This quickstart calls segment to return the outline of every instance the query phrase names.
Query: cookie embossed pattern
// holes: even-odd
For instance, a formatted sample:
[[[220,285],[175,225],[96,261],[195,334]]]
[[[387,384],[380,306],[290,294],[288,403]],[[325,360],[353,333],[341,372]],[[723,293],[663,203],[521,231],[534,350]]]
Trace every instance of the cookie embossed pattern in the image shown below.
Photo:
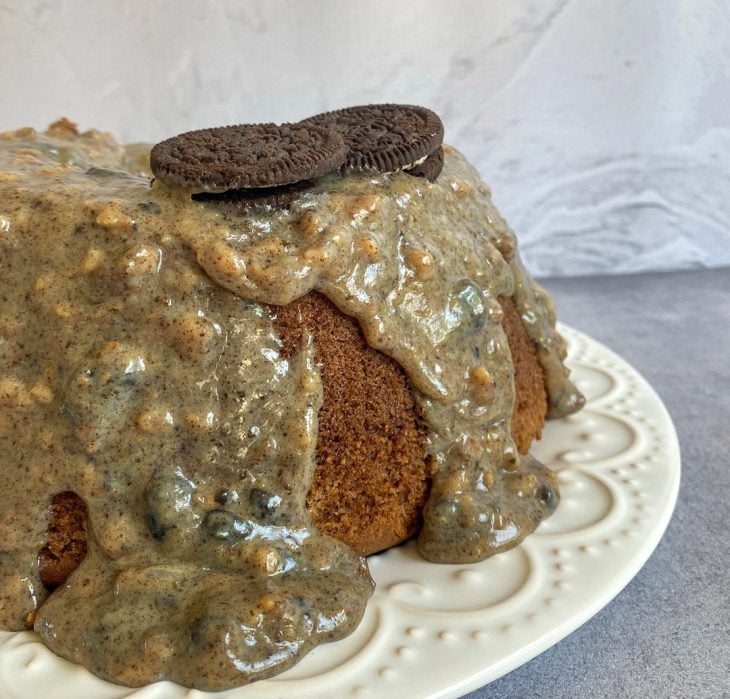
[[[347,639],[317,648],[297,666],[274,679],[215,694],[236,699],[286,697],[456,697],[501,676],[553,645],[598,612],[633,578],[655,548],[669,521],[678,491],[680,471],[679,445],[671,419],[656,393],[636,371],[608,349],[579,332],[563,326],[559,329],[569,342],[569,366],[588,403],[582,412],[547,424],[542,441],[535,446],[535,455],[558,472],[562,498],[556,513],[517,548],[480,563],[465,565],[438,565],[422,560],[411,543],[369,560],[378,587],[358,629]],[[29,699],[51,691],[60,699],[83,696],[142,699],[204,697],[206,693],[163,682],[135,690],[103,682],[83,668],[56,657],[31,632],[15,633],[0,632],[0,695],[12,699]]]

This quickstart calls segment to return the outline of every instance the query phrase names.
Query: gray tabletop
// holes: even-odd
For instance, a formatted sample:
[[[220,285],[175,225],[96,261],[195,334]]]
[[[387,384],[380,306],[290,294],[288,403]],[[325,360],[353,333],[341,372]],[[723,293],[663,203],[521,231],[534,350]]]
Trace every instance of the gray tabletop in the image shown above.
[[[639,370],[657,391],[670,412],[678,432],[682,453],[682,479],[677,507],[662,541],[642,570],[603,611],[557,645],[515,671],[468,695],[469,699],[530,698],[659,697],[663,698],[730,697],[730,537],[727,524],[730,504],[730,269],[646,275],[543,280],[557,302],[559,318],[607,345]]]

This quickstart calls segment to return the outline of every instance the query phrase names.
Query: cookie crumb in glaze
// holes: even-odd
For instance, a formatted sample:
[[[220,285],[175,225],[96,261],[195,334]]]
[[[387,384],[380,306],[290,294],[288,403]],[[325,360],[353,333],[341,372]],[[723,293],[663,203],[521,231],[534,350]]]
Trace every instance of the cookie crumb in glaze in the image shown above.
[[[86,666],[99,676],[135,687],[164,678],[202,689],[222,689],[280,672],[318,643],[343,636],[358,622],[372,587],[364,563],[351,549],[314,528],[305,498],[314,473],[322,380],[312,332],[302,332],[296,352],[284,347],[275,309],[317,292],[358,323],[369,346],[390,358],[406,373],[426,432],[424,446],[434,472],[419,547],[431,560],[472,561],[513,546],[555,507],[557,496],[551,474],[528,456],[520,457],[510,429],[514,401],[513,368],[499,298],[512,297],[545,373],[550,403],[558,413],[579,404],[560,362],[561,347],[549,303],[522,268],[511,233],[495,211],[476,174],[457,152],[447,151],[443,171],[434,184],[406,173],[326,175],[287,208],[263,207],[244,215],[191,200],[189,191],[139,174],[143,159],[99,132],[74,133],[65,127],[44,135],[27,129],[2,137],[0,170],[13,174],[0,182],[4,222],[0,230],[0,283],[7,308],[0,329],[3,464],[9,489],[0,518],[0,626],[20,630],[36,610],[35,628],[54,651]],[[75,492],[88,507],[86,556],[72,575],[49,597],[36,558],[45,544],[50,500],[59,492]]]

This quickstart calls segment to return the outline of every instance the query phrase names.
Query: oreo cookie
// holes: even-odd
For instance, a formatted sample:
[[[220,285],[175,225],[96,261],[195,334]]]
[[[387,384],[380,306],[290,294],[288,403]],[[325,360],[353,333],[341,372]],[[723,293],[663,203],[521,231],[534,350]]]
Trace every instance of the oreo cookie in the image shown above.
[[[442,121],[433,111],[419,106],[391,104],[378,104],[352,107],[325,113],[307,119],[300,123],[327,127],[338,131],[343,137],[349,149],[345,165],[345,169],[370,170],[386,173],[407,169],[433,153],[441,146],[444,132]]]
[[[308,192],[317,192],[321,190],[314,181],[306,180],[287,185],[277,187],[242,189],[229,190],[222,192],[205,192],[195,193],[190,196],[193,200],[214,205],[217,209],[235,213],[239,213],[259,208],[272,209],[280,209],[289,208],[292,203]]]
[[[413,167],[406,170],[405,172],[413,176],[422,177],[432,182],[435,182],[442,170],[444,162],[444,155],[443,148],[440,147],[430,155],[421,163]]]
[[[340,133],[325,126],[311,123],[284,124],[280,125],[268,123],[220,127],[187,132],[161,142],[153,147],[150,158],[152,171],[157,178],[167,183],[204,191],[213,191],[279,187],[319,177],[338,169],[344,164],[348,149]]]

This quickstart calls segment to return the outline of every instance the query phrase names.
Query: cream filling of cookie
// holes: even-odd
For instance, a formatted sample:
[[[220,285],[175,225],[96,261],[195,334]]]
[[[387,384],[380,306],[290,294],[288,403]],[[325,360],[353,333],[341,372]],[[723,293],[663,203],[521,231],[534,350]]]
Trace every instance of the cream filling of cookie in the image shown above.
[[[406,172],[415,168],[422,164],[431,154],[428,154],[418,159],[413,162],[403,166],[403,167],[391,171],[387,173],[378,173],[381,174],[393,174],[404,171]]]
[[[579,408],[582,399],[570,383],[551,301],[522,267],[512,233],[492,204],[488,189],[461,155],[446,146],[444,170],[435,184],[406,174],[329,176],[285,210],[258,209],[240,216],[191,199],[191,192],[150,181],[144,146],[121,147],[108,135],[93,131],[78,136],[59,127],[41,135],[28,128],[0,135],[0,467],[6,488],[0,516],[0,628],[19,629],[37,608],[35,628],[52,649],[106,679],[135,686],[165,678],[200,689],[223,689],[282,671],[318,643],[344,636],[358,623],[373,588],[364,561],[344,545],[315,531],[304,502],[313,471],[321,384],[310,338],[293,359],[284,359],[269,304],[285,304],[315,289],[359,322],[370,345],[395,359],[405,369],[430,430],[427,447],[434,465],[433,486],[418,544],[425,557],[438,562],[476,561],[516,545],[556,507],[554,476],[529,456],[520,457],[509,434],[514,394],[511,357],[501,325],[500,295],[513,296],[545,371],[552,417]],[[88,506],[88,555],[64,586],[49,596],[38,576],[37,555],[45,540],[51,496],[66,490],[77,492]]]

